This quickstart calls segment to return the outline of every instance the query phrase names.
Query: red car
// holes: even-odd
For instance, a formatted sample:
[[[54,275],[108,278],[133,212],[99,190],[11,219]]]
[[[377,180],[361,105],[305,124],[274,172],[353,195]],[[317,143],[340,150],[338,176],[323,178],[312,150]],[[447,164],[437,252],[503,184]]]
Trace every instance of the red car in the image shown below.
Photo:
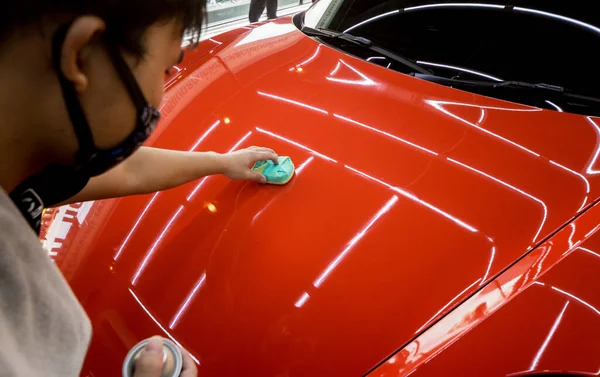
[[[588,2],[508,1],[491,4],[438,1],[319,0],[304,14],[238,29],[200,43],[167,80],[162,122],[148,144],[163,148],[225,152],[253,145],[266,145],[296,162],[296,177],[285,187],[266,186],[213,176],[166,192],[59,208],[46,214],[42,240],[92,319],[94,335],[82,376],[116,377],[128,349],[142,339],[159,333],[188,349],[197,362],[200,376],[314,377],[323,376],[415,377],[444,376],[523,376],[568,373],[587,376],[600,375],[600,166],[600,107],[596,50],[600,40],[600,17]]]

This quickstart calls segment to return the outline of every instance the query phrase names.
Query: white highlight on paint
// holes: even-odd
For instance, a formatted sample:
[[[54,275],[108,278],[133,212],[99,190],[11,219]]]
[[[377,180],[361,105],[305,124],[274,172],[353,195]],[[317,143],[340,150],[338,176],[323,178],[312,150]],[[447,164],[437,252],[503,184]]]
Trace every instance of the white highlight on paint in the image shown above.
[[[575,223],[572,223],[568,225],[572,228],[572,231],[570,235],[568,240],[569,248],[570,250],[573,246],[573,241],[572,239],[575,233],[576,229]]]
[[[471,74],[489,79],[495,81],[500,82],[505,81],[501,79],[481,72],[460,67],[455,66],[436,63],[422,61],[418,61],[415,63],[422,65],[437,67],[450,69]]]
[[[448,219],[455,223],[461,227],[471,232],[478,232],[478,229],[468,224],[463,221],[423,200],[420,199],[414,195],[407,192],[399,188],[382,181],[348,165],[343,165],[348,169],[357,173],[368,179],[372,180],[385,186],[397,193],[426,207]]]
[[[142,219],[146,214],[149,209],[152,205],[159,194],[159,192],[158,192],[156,193],[155,193],[138,218],[122,244],[121,245],[119,249],[115,255],[113,259],[116,261],[120,256],[124,248],[135,231],[140,223]]]
[[[195,195],[204,184],[210,176],[205,176],[207,177],[202,178],[200,182],[198,184],[186,199],[189,203],[192,200]]]
[[[318,55],[320,51],[320,49],[322,45],[319,45],[316,50],[314,54],[309,58],[301,63],[297,65],[296,66],[296,67],[303,66],[315,59]]]
[[[491,269],[491,267],[495,258],[496,249],[495,245],[493,245],[491,251],[491,257],[488,264],[487,269],[484,276],[481,281],[481,283],[480,285],[484,284],[488,277]]]
[[[340,79],[332,77],[325,78],[330,81],[347,84],[367,86],[372,86],[376,84],[374,81],[358,70],[347,63],[340,59],[338,64],[330,76],[334,75],[338,71],[340,67],[340,63],[344,65],[358,75],[363,79],[362,81],[356,80]]]
[[[297,101],[286,98],[271,94],[259,91],[257,91],[258,94],[264,96],[281,101],[292,104],[312,110],[325,114],[328,114],[328,112],[322,109]]]
[[[298,308],[302,307],[310,297],[308,293],[305,292],[298,300],[295,304],[294,306]]]
[[[310,158],[305,161],[305,162],[295,169],[295,175],[299,175],[306,167],[307,166],[314,160],[314,156],[311,156]]]
[[[600,258],[600,254],[597,253],[589,249],[581,247],[578,247],[578,249],[580,249],[585,252],[590,254],[598,258]]]
[[[366,226],[361,229],[350,241],[345,248],[327,267],[318,278],[314,281],[313,285],[317,288],[319,288],[325,280],[331,273],[341,262],[354,247],[365,235],[374,224],[396,204],[399,199],[397,196],[393,196],[377,213],[369,222]]]
[[[461,122],[477,129],[489,135],[504,141],[524,151],[537,157],[541,155],[521,145],[481,127],[462,118],[445,109],[442,105],[464,105],[468,107],[469,106],[466,104],[429,100],[424,101],[443,113]],[[537,110],[516,110],[503,108],[495,108],[499,110],[520,111],[536,111]],[[487,108],[492,109],[492,107],[479,107],[481,108]],[[539,111],[542,109],[536,109]],[[478,107],[480,106],[473,106]]]
[[[593,125],[596,131],[598,137],[597,140],[597,145],[596,150],[586,170],[587,175],[588,174],[593,175],[600,173],[600,170],[593,169],[593,167],[596,163],[599,155],[600,153],[600,128],[596,122],[590,116],[586,117],[586,118],[591,125]]]
[[[264,133],[271,136],[288,143],[310,152],[315,155],[326,160],[333,162],[337,162],[337,161],[312,149],[309,148],[297,142],[291,140],[282,136],[258,127],[256,127],[256,130],[262,133]]]
[[[136,272],[132,280],[132,285],[136,284],[138,279],[145,268],[149,260],[154,253],[157,247],[160,242],[164,237],[173,223],[177,218],[180,214],[184,208],[182,204],[171,218],[159,236],[155,241]]]
[[[575,300],[593,311],[598,315],[600,316],[600,310],[597,309],[593,306],[587,302],[576,296],[559,288],[549,285],[548,286],[555,291],[560,293],[570,298]],[[546,284],[538,281],[531,284],[537,285],[546,286]]]
[[[183,348],[181,344],[173,337],[171,333],[164,328],[161,324],[152,314],[147,308],[141,301],[137,295],[135,294],[131,288],[127,288],[133,297],[150,318],[175,344],[181,348]],[[190,356],[199,366],[200,364],[199,360],[190,353],[189,354]]]
[[[569,304],[569,301],[567,301],[564,306],[554,323],[544,341],[542,345],[538,351],[530,367],[531,371],[535,370],[538,366],[539,362],[547,347],[555,333],[560,323]]]
[[[486,177],[525,196],[541,205],[543,210],[543,219],[540,226],[533,239],[533,243],[536,241],[546,221],[547,217],[548,211],[547,207],[544,202],[534,196],[529,194],[522,190],[484,172],[458,161],[451,158],[447,158],[447,160],[461,166],[478,174],[482,175]]]
[[[169,327],[172,329],[176,326],[179,321],[181,316],[187,309],[191,301],[196,295],[200,288],[204,285],[206,278],[206,273],[203,273],[197,283],[192,290],[188,295],[180,307],[178,311],[170,323]]]
[[[244,142],[252,135],[252,131],[249,131],[246,135],[239,140],[228,152],[229,153],[233,152],[234,151]]]
[[[438,153],[435,152],[421,146],[408,141],[390,133],[381,130],[367,125],[354,120],[343,116],[338,114],[332,114],[337,118],[359,126],[375,132],[403,143],[407,145],[411,146],[425,152],[433,155],[438,156]]]
[[[399,13],[401,11],[397,10],[394,10],[371,18],[361,22],[343,31],[346,33],[363,25],[382,18]]]
[[[339,60],[337,64],[331,73],[330,72],[330,76],[332,76],[336,74],[341,66],[341,62]]]
[[[585,206],[587,202],[589,193],[590,193],[590,184],[588,180],[582,174],[571,169],[552,160],[549,160],[551,164],[560,168],[574,175],[575,175],[583,181],[586,188],[586,195],[582,204],[578,211],[581,211]]]
[[[211,133],[220,125],[221,121],[219,120],[217,120],[197,141],[194,145],[189,151],[191,152],[196,150],[196,149],[205,138]]]
[[[420,332],[430,324],[436,317],[450,306],[459,298],[475,285],[481,281],[481,277],[474,282],[457,295],[451,300],[443,307],[437,312],[422,326],[414,333],[418,333]]]
[[[481,108],[480,110],[481,112],[480,118],[478,119],[478,123],[476,124],[481,125],[485,117],[485,110]]]
[[[559,106],[552,102],[548,100],[544,100],[546,101],[544,102],[548,104],[557,110],[559,112],[564,112],[562,108],[559,107]]]

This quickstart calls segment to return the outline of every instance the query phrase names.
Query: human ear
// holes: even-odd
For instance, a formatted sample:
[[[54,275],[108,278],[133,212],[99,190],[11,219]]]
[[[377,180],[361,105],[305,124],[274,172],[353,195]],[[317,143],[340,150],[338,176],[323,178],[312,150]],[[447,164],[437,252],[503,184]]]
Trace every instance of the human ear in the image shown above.
[[[75,19],[68,30],[61,50],[60,67],[64,76],[73,83],[76,90],[80,93],[84,92],[88,86],[88,79],[82,70],[82,61],[85,57],[85,48],[91,44],[98,36],[104,32],[106,26],[103,20],[95,16],[82,16]]]

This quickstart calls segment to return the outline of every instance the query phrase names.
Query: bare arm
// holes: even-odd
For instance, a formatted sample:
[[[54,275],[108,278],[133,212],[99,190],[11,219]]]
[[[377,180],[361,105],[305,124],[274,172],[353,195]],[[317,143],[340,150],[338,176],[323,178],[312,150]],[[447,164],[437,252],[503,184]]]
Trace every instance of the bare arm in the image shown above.
[[[184,152],[146,147],[142,147],[129,158],[109,171],[92,179],[80,193],[60,205],[79,202],[155,192],[173,188],[208,175],[223,174],[232,179],[245,179],[264,183],[264,177],[259,173],[250,170],[251,165],[260,160],[270,160],[277,161],[277,156],[271,149],[254,147],[227,154],[219,154],[212,152]]]

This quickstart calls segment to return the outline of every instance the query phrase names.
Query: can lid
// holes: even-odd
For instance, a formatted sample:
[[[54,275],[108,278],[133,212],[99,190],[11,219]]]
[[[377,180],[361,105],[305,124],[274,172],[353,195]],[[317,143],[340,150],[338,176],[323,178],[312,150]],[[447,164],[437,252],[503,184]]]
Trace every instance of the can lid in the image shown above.
[[[183,357],[181,351],[175,343],[168,339],[162,339],[163,343],[163,369],[160,377],[178,377],[183,369]],[[130,350],[125,358],[122,369],[122,377],[133,377],[135,370],[135,365],[136,361],[140,356],[151,339],[145,339],[137,344]]]

